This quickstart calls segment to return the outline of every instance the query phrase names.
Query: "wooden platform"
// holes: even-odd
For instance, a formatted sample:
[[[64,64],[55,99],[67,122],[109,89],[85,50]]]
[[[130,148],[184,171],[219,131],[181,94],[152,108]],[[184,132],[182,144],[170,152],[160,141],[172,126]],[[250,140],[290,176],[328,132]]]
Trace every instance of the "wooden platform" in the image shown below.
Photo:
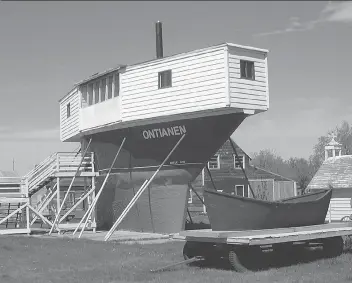
[[[175,239],[182,239],[187,241],[204,242],[221,243],[235,245],[267,245],[286,242],[307,241],[317,239],[341,236],[352,235],[352,222],[344,222],[340,223],[331,223],[327,224],[289,228],[272,229],[264,230],[231,231],[212,231],[211,229],[183,231],[174,236]]]

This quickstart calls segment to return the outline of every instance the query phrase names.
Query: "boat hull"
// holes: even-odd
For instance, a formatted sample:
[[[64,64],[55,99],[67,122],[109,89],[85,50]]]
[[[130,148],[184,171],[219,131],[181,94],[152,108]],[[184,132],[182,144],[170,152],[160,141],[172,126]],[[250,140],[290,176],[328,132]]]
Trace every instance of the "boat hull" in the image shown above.
[[[97,190],[99,190],[104,181],[105,177],[125,136],[126,140],[118,157],[112,169],[97,206],[97,222],[98,228],[109,229],[125,208],[146,179],[151,178],[154,173],[170,152],[184,133],[184,138],[158,173],[131,210],[118,228],[128,230],[149,232],[168,233],[178,232],[184,229],[189,192],[188,184],[198,176],[206,163],[239,126],[248,115],[241,113],[222,115],[176,121],[110,131],[93,135],[89,150],[94,152],[96,166],[101,175],[97,178]],[[82,150],[86,147],[90,137],[86,137],[82,142]]]
[[[284,228],[324,224],[332,193],[331,190],[314,193],[278,201],[272,202],[230,195],[208,190],[204,190],[204,201],[206,206],[209,219],[212,230],[217,231],[252,230],[265,229]]]

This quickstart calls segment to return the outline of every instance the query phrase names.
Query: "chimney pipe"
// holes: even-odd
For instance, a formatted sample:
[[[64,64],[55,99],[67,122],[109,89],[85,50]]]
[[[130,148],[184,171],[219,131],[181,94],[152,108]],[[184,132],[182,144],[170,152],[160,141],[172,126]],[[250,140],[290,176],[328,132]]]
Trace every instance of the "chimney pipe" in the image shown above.
[[[155,26],[156,28],[156,53],[157,59],[163,58],[163,48],[162,31],[162,23],[159,21],[158,21]]]

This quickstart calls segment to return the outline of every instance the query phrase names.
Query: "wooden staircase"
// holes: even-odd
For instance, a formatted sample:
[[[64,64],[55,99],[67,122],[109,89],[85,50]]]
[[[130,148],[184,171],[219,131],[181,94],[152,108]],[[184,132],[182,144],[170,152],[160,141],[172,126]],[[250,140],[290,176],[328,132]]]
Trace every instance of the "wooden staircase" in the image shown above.
[[[81,163],[82,155],[80,154],[69,152],[58,152],[51,155],[38,165],[24,177],[25,185],[28,189],[29,198],[31,196],[50,183],[54,178],[61,177],[73,177],[78,168],[77,177],[78,176],[90,176],[95,174],[94,169],[94,154],[92,153],[84,157],[84,159],[79,169],[78,170],[79,164]]]
[[[51,195],[49,201],[55,197],[59,200],[57,204],[60,204],[60,180],[65,179],[71,179],[77,177],[90,177],[94,183],[94,177],[99,175],[94,169],[94,153],[88,153],[84,158],[81,153],[69,152],[56,152],[47,158],[23,177],[0,177],[0,234],[8,234],[31,233],[30,226],[39,218],[47,224],[53,224],[43,216],[41,207],[42,205],[44,210],[44,203],[31,206],[31,197],[40,190],[46,187],[50,190],[46,191]]]

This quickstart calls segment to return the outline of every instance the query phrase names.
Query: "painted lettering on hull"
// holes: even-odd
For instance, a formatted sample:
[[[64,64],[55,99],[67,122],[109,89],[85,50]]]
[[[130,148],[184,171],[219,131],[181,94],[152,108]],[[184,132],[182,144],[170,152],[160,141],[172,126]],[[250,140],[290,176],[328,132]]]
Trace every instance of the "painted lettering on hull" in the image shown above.
[[[166,137],[173,136],[177,136],[182,135],[186,133],[186,128],[183,124],[182,126],[176,126],[164,128],[159,128],[144,130],[142,133],[144,139],[153,139]]]

